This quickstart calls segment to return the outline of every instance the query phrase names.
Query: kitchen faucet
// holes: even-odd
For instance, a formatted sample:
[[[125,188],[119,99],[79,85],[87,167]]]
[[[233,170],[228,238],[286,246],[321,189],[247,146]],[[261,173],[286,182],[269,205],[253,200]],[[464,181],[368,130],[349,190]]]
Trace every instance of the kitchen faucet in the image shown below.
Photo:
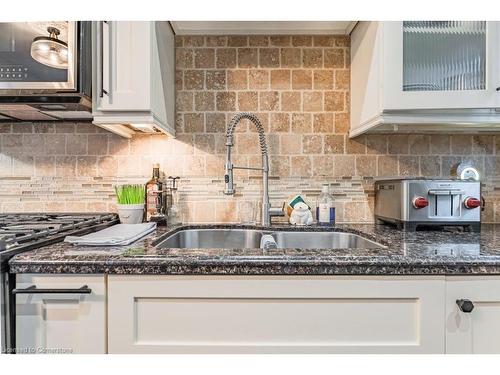
[[[235,191],[233,183],[233,170],[236,169],[257,170],[262,171],[263,193],[262,200],[261,223],[264,226],[269,226],[271,221],[271,216],[284,216],[283,210],[276,208],[271,208],[268,189],[269,166],[267,145],[263,127],[259,119],[253,114],[245,112],[241,112],[233,117],[228,125],[226,133],[226,142],[227,152],[225,168],[225,187],[224,194],[229,195],[234,195]],[[262,157],[262,167],[245,167],[232,165],[231,157],[231,149],[234,144],[233,141],[233,137],[234,129],[242,119],[248,119],[254,124],[257,129]]]

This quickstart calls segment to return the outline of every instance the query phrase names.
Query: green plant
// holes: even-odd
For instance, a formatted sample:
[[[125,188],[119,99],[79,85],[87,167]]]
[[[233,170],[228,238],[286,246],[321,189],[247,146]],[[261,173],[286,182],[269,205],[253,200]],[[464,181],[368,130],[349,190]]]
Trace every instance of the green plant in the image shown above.
[[[131,184],[127,185],[123,185],[115,186],[115,190],[118,204],[143,204],[145,201],[145,189],[143,185],[135,184]]]

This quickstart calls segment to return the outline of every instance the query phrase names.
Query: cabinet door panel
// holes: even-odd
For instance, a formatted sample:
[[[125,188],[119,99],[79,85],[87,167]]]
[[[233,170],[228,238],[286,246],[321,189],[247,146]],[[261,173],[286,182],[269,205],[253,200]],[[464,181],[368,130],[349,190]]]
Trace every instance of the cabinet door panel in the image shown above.
[[[136,341],[138,345],[161,345],[166,347],[185,346],[246,346],[250,347],[267,346],[285,347],[290,346],[317,346],[321,348],[339,346],[419,346],[418,323],[419,302],[417,298],[242,298],[137,298],[134,302],[135,309]],[[242,326],[238,316],[244,317],[245,324]],[[202,316],[210,317],[210,325]]]
[[[470,276],[466,277],[447,277],[446,306],[446,352],[456,354],[463,353],[500,354],[500,277],[481,277]],[[469,313],[463,313],[455,302],[460,299],[467,299],[473,302],[475,308]]]
[[[403,22],[384,22],[384,48],[382,68],[384,72],[383,94],[384,98],[384,110],[440,109],[493,108],[498,105],[498,93],[495,89],[499,86],[498,53],[498,27],[496,22],[483,22],[467,21],[463,22],[445,21],[415,21],[410,25],[403,26]]]
[[[151,22],[111,21],[105,24],[102,31],[103,45],[102,67],[103,71],[102,86],[107,92],[98,101],[98,110],[105,111],[150,111],[150,81],[151,41]]]
[[[118,276],[110,275],[109,280],[109,315],[114,317],[109,322],[109,353],[444,353],[444,278],[370,278],[318,277],[313,279],[304,277],[230,277]]]
[[[103,275],[87,275],[83,276],[65,275],[45,275],[21,274],[17,277],[16,288],[26,288],[34,284],[37,288],[64,288],[75,289],[86,285],[92,290],[92,294],[17,294],[16,299],[16,346],[21,353],[44,353],[45,351],[58,350],[62,353],[106,353],[106,347],[105,284]]]

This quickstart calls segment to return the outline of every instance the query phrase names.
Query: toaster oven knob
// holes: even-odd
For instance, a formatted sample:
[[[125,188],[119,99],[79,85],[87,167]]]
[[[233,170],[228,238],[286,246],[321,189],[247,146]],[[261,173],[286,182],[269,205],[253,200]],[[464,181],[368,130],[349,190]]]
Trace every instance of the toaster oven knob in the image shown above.
[[[471,197],[467,197],[464,201],[464,206],[468,209],[476,208],[481,206],[481,202],[479,199]]]
[[[414,207],[414,208],[419,209],[427,207],[429,203],[427,199],[423,197],[415,197],[412,202]]]

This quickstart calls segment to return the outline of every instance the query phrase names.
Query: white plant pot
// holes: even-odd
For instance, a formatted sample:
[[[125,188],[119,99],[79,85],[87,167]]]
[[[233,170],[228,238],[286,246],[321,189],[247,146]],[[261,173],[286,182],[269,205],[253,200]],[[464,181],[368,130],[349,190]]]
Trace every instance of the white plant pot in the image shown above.
[[[117,208],[120,221],[123,224],[137,224],[142,223],[143,219],[144,211],[144,204],[117,204]]]

